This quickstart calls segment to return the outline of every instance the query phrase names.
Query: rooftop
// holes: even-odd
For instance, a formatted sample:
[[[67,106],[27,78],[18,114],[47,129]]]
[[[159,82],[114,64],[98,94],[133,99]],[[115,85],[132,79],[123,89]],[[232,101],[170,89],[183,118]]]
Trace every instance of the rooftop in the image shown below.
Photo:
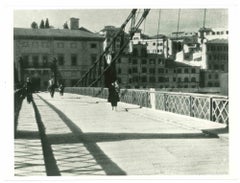
[[[206,43],[209,44],[216,44],[214,43],[223,44],[228,44],[228,40],[226,39],[212,39],[214,40],[210,40]]]
[[[103,37],[98,34],[89,32],[90,31],[83,30],[79,30],[61,29],[40,29],[22,28],[14,28],[14,37],[43,37],[47,38],[51,37],[60,38],[83,38],[100,39],[104,39]]]

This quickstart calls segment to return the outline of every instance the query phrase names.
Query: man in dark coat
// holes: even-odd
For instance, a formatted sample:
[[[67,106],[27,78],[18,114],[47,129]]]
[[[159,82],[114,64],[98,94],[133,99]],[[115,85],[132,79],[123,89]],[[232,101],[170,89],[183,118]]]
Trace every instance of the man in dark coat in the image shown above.
[[[24,87],[25,89],[27,100],[27,101],[29,104],[32,100],[32,94],[33,88],[32,87],[32,83],[29,77],[27,77],[26,82]]]

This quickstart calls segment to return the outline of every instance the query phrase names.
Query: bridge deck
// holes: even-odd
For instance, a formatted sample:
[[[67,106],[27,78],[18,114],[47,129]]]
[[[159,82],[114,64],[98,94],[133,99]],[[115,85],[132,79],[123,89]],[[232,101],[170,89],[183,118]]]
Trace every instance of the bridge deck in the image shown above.
[[[15,155],[20,161],[15,162],[15,175],[29,176],[32,175],[88,175],[203,175],[228,174],[228,134],[222,134],[225,126],[220,124],[175,114],[143,108],[134,105],[119,103],[118,107],[118,111],[112,111],[109,103],[102,99],[72,94],[64,94],[64,96],[59,96],[57,92],[54,98],[51,98],[49,93],[42,93],[34,94],[34,104],[27,104],[24,99],[19,116],[17,134],[15,141]],[[30,140],[39,142],[34,144],[36,150],[43,149],[42,153],[38,153],[38,158],[32,159],[32,164],[24,164],[30,151],[32,151]],[[21,135],[25,130],[21,128],[26,127],[35,134],[37,123],[38,125],[39,136],[28,133]],[[29,145],[24,148],[20,147],[24,142]],[[41,167],[45,163],[45,170]],[[218,133],[218,135],[211,135]]]

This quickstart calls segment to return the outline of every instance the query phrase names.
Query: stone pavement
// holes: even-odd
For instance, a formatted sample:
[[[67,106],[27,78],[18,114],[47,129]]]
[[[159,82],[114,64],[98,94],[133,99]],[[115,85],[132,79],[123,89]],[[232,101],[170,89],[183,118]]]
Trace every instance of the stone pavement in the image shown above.
[[[66,94],[60,97],[57,92],[55,97],[51,98],[49,93],[42,93],[34,94],[34,105],[24,103],[20,112],[17,132],[26,131],[29,125],[31,138],[24,138],[24,135],[17,136],[15,140],[15,157],[21,157],[21,159],[15,159],[15,175],[23,175],[27,176],[36,175],[60,175],[64,176],[95,175],[211,175],[228,174],[228,135],[225,131],[225,126],[220,124],[198,119],[170,113],[143,108],[129,104],[119,103],[118,111],[112,111],[110,105],[106,100],[73,94]],[[34,146],[34,155],[35,161],[31,164],[25,164],[29,153]],[[28,141],[38,141],[33,144]],[[45,169],[42,167],[45,159]],[[20,167],[25,167],[23,172]],[[38,168],[32,169],[33,165]]]

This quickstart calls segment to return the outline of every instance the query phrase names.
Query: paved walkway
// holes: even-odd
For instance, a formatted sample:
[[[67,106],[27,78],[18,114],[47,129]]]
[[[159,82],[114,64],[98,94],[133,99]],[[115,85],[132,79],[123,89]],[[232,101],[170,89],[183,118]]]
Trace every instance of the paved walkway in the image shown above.
[[[224,125],[207,121],[170,113],[143,108],[134,105],[119,103],[118,111],[112,111],[110,105],[105,99],[94,98],[72,94],[66,94],[60,97],[57,92],[54,98],[50,98],[49,93],[39,93],[34,95],[34,104],[28,104],[24,101],[19,117],[19,124],[17,130],[18,134],[22,134],[21,131],[26,131],[28,125],[31,136],[27,138],[23,135],[18,135],[15,141],[15,158],[15,175],[31,176],[32,175],[60,175],[64,176],[93,175],[207,175],[228,174],[228,134],[223,132],[225,132]],[[38,150],[31,156],[34,156],[33,164],[25,164],[29,153],[33,147]],[[34,140],[34,144],[28,142]],[[37,168],[32,169],[33,165]]]

